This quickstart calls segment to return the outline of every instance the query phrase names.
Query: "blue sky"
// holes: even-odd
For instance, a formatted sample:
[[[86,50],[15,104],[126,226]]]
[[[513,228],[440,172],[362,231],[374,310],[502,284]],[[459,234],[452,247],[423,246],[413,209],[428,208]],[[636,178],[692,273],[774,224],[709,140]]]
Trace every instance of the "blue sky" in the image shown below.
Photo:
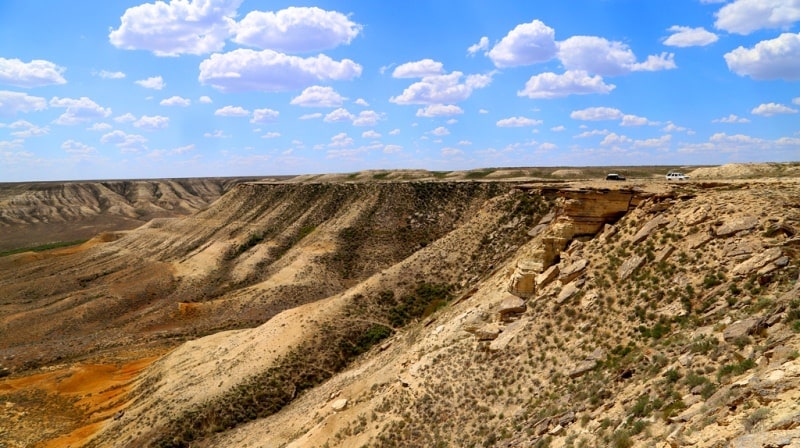
[[[576,0],[557,2],[344,0],[308,2],[238,0],[106,1],[0,0],[0,181],[179,177],[296,174],[415,168],[446,170],[511,166],[680,165],[800,160],[800,0]]]

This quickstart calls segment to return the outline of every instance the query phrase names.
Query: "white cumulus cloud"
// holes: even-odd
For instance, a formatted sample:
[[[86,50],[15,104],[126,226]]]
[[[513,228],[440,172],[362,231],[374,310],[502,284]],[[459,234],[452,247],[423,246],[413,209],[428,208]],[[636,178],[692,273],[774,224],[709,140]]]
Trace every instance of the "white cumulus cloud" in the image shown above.
[[[491,83],[492,75],[468,75],[462,84],[460,80],[464,73],[455,71],[449,74],[433,76],[428,76],[406,88],[401,95],[390,98],[390,102],[403,105],[416,104],[452,104],[467,99],[475,89],[484,88]]]
[[[320,118],[324,115],[321,113],[312,113],[310,114],[305,114],[299,117],[300,120],[306,120]]]
[[[238,49],[230,52],[214,54],[207,59],[201,62],[199,79],[202,84],[212,86],[224,92],[241,92],[252,91],[275,92],[299,89],[313,85],[320,81],[337,80],[349,80],[361,75],[362,67],[351,60],[347,59],[336,61],[323,54],[306,58],[288,55],[270,50],[257,51],[248,49]]]
[[[361,32],[361,25],[354,23],[344,14],[334,11],[327,11],[317,7],[290,7],[277,12],[251,11],[236,25],[234,41],[248,46],[290,53],[315,52],[334,48],[343,44],[348,44]]]
[[[122,115],[115,117],[114,120],[115,121],[119,123],[128,123],[136,121],[137,117],[130,113],[126,113]]]
[[[561,75],[550,72],[543,73],[533,76],[527,81],[524,89],[517,92],[517,96],[524,96],[534,99],[547,99],[563,97],[571,95],[592,94],[609,94],[616,86],[612,84],[606,84],[600,75],[591,76],[584,70],[569,70]]]
[[[755,115],[759,115],[769,117],[774,115],[785,114],[794,114],[798,112],[798,111],[782,104],[774,103],[766,103],[758,106],[750,112]]]
[[[226,39],[231,36],[235,22],[236,11],[243,0],[171,0],[144,4],[132,7],[126,10],[120,20],[120,27],[109,32],[109,40],[114,47],[130,50],[148,50],[159,56],[177,56],[181,54],[191,54],[200,55],[222,50]]]
[[[143,116],[133,123],[135,127],[151,131],[166,128],[169,123],[169,118],[164,116]]]
[[[783,79],[791,81],[800,80],[800,34],[784,33],[774,39],[761,41],[752,48],[747,49],[741,46],[724,55],[725,60],[730,70],[741,76],[749,76],[754,79],[761,80]]]
[[[323,121],[328,123],[345,122],[351,122],[354,120],[355,116],[345,109],[343,108],[339,108],[331,112],[326,115]]]
[[[105,70],[101,70],[97,75],[102,78],[105,79],[122,79],[126,77],[126,74],[122,72],[116,71],[118,72],[113,72]]]
[[[606,107],[591,107],[588,108],[571,112],[570,117],[577,120],[592,121],[611,120],[615,120],[623,118],[624,114],[618,109]]]
[[[123,152],[137,152],[146,149],[145,145],[147,141],[145,137],[135,134],[128,134],[120,130],[116,130],[102,136],[100,141],[104,144],[112,144],[118,147]]]
[[[377,139],[381,138],[381,134],[373,130],[369,130],[362,133],[362,138],[369,139]]]
[[[622,118],[620,125],[623,126],[642,126],[651,124],[655,124],[644,117],[639,116],[630,114],[625,114]]]
[[[50,129],[46,126],[44,127],[40,127],[24,120],[19,120],[8,125],[8,128],[16,130],[10,133],[11,136],[23,139],[32,137],[45,135],[49,134]]]
[[[55,120],[55,124],[66,125],[72,125],[107,117],[112,113],[111,109],[102,107],[87,97],[82,97],[78,99],[64,98],[55,97],[50,100],[49,106],[59,108],[66,108],[66,110],[59,118]]]
[[[339,133],[331,138],[331,143],[327,146],[334,147],[346,147],[351,146],[355,141],[345,133]]]
[[[621,42],[611,41],[601,37],[593,36],[573,36],[558,44],[558,56],[565,68],[569,70],[584,70],[592,74],[597,74],[605,76],[616,76],[626,74],[633,71],[656,71],[676,68],[674,61],[674,55],[667,53],[649,56],[644,62],[636,62],[636,56],[628,45]]]
[[[8,116],[15,115],[20,112],[25,113],[47,109],[47,99],[40,97],[31,96],[21,92],[7,91],[0,91],[0,116]]]
[[[489,46],[489,40],[487,36],[484,36],[480,38],[479,42],[468,47],[467,51],[470,55],[474,55],[480,51],[484,51],[488,50]]]
[[[187,107],[192,103],[190,99],[183,98],[179,96],[172,96],[172,97],[162,100],[159,104],[163,106],[172,106]]]
[[[10,85],[14,87],[27,88],[64,84],[68,81],[62,75],[66,69],[48,61],[42,60],[33,60],[29,62],[24,62],[18,59],[8,59],[0,57],[0,84]]]
[[[279,116],[279,112],[268,108],[263,108],[259,109],[255,109],[253,112],[253,118],[249,121],[254,124],[265,123],[270,123],[276,121]]]
[[[140,80],[135,81],[135,84],[139,85],[145,88],[157,90],[160,90],[164,88],[166,84],[164,82],[162,76],[158,76],[154,77],[150,77],[146,79]]]
[[[531,22],[518,25],[488,52],[488,56],[497,67],[511,67],[531,64],[548,61],[554,57],[558,51],[555,39],[555,31],[538,19]]]
[[[85,155],[96,152],[95,148],[80,142],[71,139],[62,143],[61,148],[66,152],[72,154],[81,155]]]
[[[326,86],[312,86],[303,90],[301,94],[291,100],[290,104],[305,107],[339,107],[347,99],[335,91],[332,87]]]
[[[424,59],[418,61],[405,63],[400,65],[395,68],[392,74],[392,77],[397,78],[422,78],[428,76],[443,75],[443,63],[429,59]]]
[[[519,127],[536,126],[542,124],[542,120],[531,119],[526,117],[519,116],[517,117],[512,117],[499,120],[496,122],[496,126],[501,127]]]
[[[440,126],[431,131],[432,134],[440,137],[445,136],[450,134],[450,131],[446,128],[442,126]]]
[[[800,3],[796,0],[735,0],[721,8],[716,14],[715,27],[729,32],[746,35],[760,29],[773,28],[787,28],[796,22],[800,20]]]
[[[706,30],[702,27],[698,27],[694,28],[686,26],[680,26],[674,25],[667,30],[674,33],[664,40],[664,44],[670,46],[682,47],[705,46],[713,43],[718,40],[718,35]]]
[[[460,107],[453,105],[433,104],[417,110],[416,115],[418,117],[431,117],[450,116],[462,114],[465,112]]]
[[[373,126],[379,122],[382,118],[382,115],[376,112],[371,110],[361,111],[358,115],[353,118],[353,126]]]
[[[216,110],[214,115],[219,116],[236,117],[240,117],[249,116],[250,112],[240,106],[236,106],[228,105]]]
[[[734,114],[730,114],[729,116],[716,119],[712,120],[712,123],[749,123],[750,121],[748,118],[740,117]]]

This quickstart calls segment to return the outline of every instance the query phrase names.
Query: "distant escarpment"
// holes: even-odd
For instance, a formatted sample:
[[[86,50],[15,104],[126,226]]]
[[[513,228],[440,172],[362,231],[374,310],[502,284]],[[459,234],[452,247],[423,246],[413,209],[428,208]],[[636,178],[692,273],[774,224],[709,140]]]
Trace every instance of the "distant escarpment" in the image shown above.
[[[184,216],[202,210],[236,185],[253,178],[198,178],[193,179],[48,182],[0,184],[0,228],[4,236],[0,240],[0,250],[5,250],[39,245],[47,243],[87,239],[101,232],[133,229],[154,218]]]

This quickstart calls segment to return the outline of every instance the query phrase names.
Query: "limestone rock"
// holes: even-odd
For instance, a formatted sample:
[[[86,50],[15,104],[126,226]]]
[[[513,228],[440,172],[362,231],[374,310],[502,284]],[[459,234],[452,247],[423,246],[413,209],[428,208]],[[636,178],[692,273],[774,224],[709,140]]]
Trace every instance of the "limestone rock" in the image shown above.
[[[749,335],[753,333],[763,326],[764,319],[760,317],[752,317],[737,321],[728,326],[723,332],[724,341],[730,342],[738,338]]]
[[[675,248],[673,245],[667,245],[667,246],[660,250],[656,255],[654,261],[656,264],[664,261],[674,252]]]
[[[517,296],[525,298],[532,297],[535,293],[535,280],[537,275],[542,271],[542,267],[541,263],[534,260],[529,260],[525,259],[518,262],[515,270],[510,280],[508,291]]]
[[[635,244],[642,241],[659,228],[668,224],[669,220],[663,216],[660,215],[652,219],[642,226],[632,239],[632,243]]]
[[[620,280],[625,280],[634,272],[644,264],[646,257],[644,256],[633,255],[624,262],[618,269],[618,276]]]
[[[506,320],[526,311],[527,307],[523,299],[510,294],[502,301],[498,312],[501,320]]]
[[[601,232],[600,237],[602,241],[606,241],[611,237],[617,233],[617,228],[613,225],[609,224],[605,224]]]
[[[706,206],[692,208],[684,211],[679,214],[678,220],[688,226],[693,226],[699,224],[704,221],[708,218],[708,214],[710,207],[706,205]]]
[[[757,275],[762,276],[769,274],[781,268],[786,266],[789,262],[789,258],[786,256],[782,256],[776,260],[766,265],[760,269],[756,273]]]
[[[718,237],[727,237],[745,230],[750,230],[756,227],[759,223],[758,218],[751,216],[745,216],[724,223],[720,226],[714,229],[714,234]]]
[[[572,263],[566,267],[560,272],[559,276],[559,280],[563,283],[569,283],[580,275],[586,268],[588,264],[588,259],[581,259]]]
[[[331,408],[335,411],[340,411],[344,410],[347,406],[348,404],[348,400],[344,398],[335,401],[331,404]]]
[[[559,269],[558,265],[552,265],[546,270],[542,273],[537,276],[535,280],[536,287],[540,289],[553,281],[558,277],[559,273]]]
[[[781,248],[773,247],[750,258],[734,267],[731,272],[734,275],[747,275],[780,258],[782,255]]]
[[[713,239],[713,235],[705,231],[701,231],[691,235],[686,238],[688,245],[690,249],[697,249],[701,247]]]
[[[794,447],[800,445],[800,429],[795,429],[791,430],[784,430],[764,432],[744,435],[732,440],[729,446],[732,448],[743,448],[782,447]]]
[[[564,286],[560,292],[555,302],[560,305],[566,301],[577,293],[579,289],[576,283],[578,282],[571,282]]]
[[[503,330],[489,345],[489,350],[493,352],[504,350],[514,337],[518,335],[524,328],[527,321],[520,320],[510,324],[506,327]]]
[[[494,324],[490,324],[479,329],[474,332],[479,341],[490,341],[495,339],[498,337],[502,330],[498,325]]]

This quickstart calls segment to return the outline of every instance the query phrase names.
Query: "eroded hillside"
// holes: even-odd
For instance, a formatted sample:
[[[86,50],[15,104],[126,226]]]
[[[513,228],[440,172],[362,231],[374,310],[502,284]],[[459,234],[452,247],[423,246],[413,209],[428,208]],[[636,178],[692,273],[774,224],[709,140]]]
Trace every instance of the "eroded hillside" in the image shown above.
[[[156,217],[172,217],[188,215],[205,208],[238,183],[254,179],[240,178],[207,178],[199,179],[62,182],[17,183],[0,184],[0,230],[3,236],[0,240],[0,251],[57,242],[88,239],[104,231],[117,231],[135,228]]]
[[[541,183],[440,181],[251,183],[240,185],[206,210],[181,220],[156,220],[117,239],[109,237],[69,253],[0,257],[0,288],[11,293],[0,307],[2,363],[10,367],[11,377],[0,382],[5,421],[36,429],[36,419],[61,409],[56,431],[0,429],[10,447],[50,439],[50,447],[88,443],[92,446],[593,446],[783,446],[800,441],[799,289],[800,182],[788,179],[758,181]],[[90,393],[108,398],[101,403],[65,393],[63,382],[85,373],[89,364],[114,360],[106,371],[121,380]],[[35,377],[41,386],[24,388],[23,381]],[[54,386],[42,372],[53,372]]]

